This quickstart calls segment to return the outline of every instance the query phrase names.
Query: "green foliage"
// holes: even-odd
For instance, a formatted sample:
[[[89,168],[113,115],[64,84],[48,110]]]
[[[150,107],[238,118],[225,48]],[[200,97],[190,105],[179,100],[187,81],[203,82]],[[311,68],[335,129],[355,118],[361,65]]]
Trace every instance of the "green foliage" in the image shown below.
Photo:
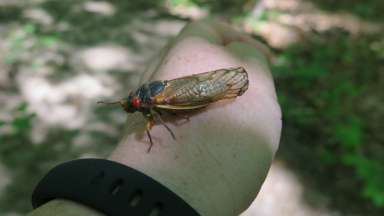
[[[28,113],[27,110],[27,103],[22,103],[15,109],[14,113],[15,117],[10,123],[10,124],[14,130],[14,133],[17,134],[24,134],[30,130],[32,123],[32,121],[35,116],[35,114],[33,113]]]
[[[374,41],[373,44],[372,42],[370,47],[373,52],[375,52],[380,59],[384,59],[384,38],[380,39],[382,40]]]
[[[382,59],[380,48],[382,39],[377,36],[366,36],[358,38],[352,38],[347,34],[336,29],[313,38],[309,42],[294,46],[282,52],[279,56],[273,70],[276,76],[280,102],[284,113],[286,133],[283,133],[283,145],[294,145],[289,142],[311,143],[311,149],[315,149],[313,161],[318,161],[322,164],[316,164],[317,168],[327,170],[327,175],[337,178],[338,172],[343,172],[347,169],[353,169],[351,173],[347,172],[344,177],[350,181],[350,185],[362,184],[360,191],[350,187],[351,196],[355,196],[354,191],[359,192],[361,198],[367,198],[377,207],[384,207],[384,188],[382,182],[384,182],[383,158],[384,146],[375,143],[384,143],[383,137],[373,138],[371,134],[380,134],[382,128],[368,127],[372,120],[382,112],[380,110],[366,111],[366,99],[368,94],[372,101],[379,102],[384,93],[376,91],[382,85],[377,78],[380,74],[381,67],[377,67]],[[366,49],[373,44],[373,49]],[[374,107],[380,107],[380,102]],[[305,145],[300,148],[307,148]]]
[[[192,6],[196,6],[192,0],[169,0],[169,2],[172,6],[176,7],[174,6],[187,6],[185,7]]]
[[[21,28],[11,32],[8,37],[9,44],[7,50],[4,61],[7,64],[22,63],[25,57],[25,53],[36,53],[43,49],[47,49],[56,45],[59,41],[58,35],[51,34],[47,35],[43,34],[37,34],[37,26],[31,23],[26,23]]]
[[[25,211],[30,210],[30,196],[35,185],[42,176],[51,167],[59,161],[68,160],[75,157],[76,153],[72,150],[70,141],[76,133],[75,131],[61,131],[59,136],[55,135],[49,136],[46,142],[39,143],[35,143],[31,140],[30,136],[35,118],[35,114],[29,111],[27,103],[23,102],[14,108],[10,113],[12,118],[6,120],[2,118],[0,126],[1,133],[0,138],[1,142],[0,149],[0,161],[9,171],[11,181],[0,196],[0,214],[5,211]]]
[[[378,21],[382,21],[383,19],[382,12],[384,9],[384,5],[382,0],[367,0],[363,1],[357,0],[338,0],[337,3],[333,0],[313,0],[313,2],[317,3],[319,6],[327,10],[336,11],[348,11],[356,15],[366,19]]]
[[[347,153],[343,155],[342,162],[347,165],[354,167],[357,174],[360,179],[364,182],[364,186],[362,190],[363,195],[368,198],[372,200],[375,205],[380,207],[384,207],[384,186],[383,182],[384,178],[384,169],[382,163],[377,160],[373,160],[362,155],[355,153]]]
[[[16,106],[12,112],[13,119],[12,119],[8,121],[4,120],[0,120],[0,127],[3,126],[1,127],[9,126],[10,128],[7,133],[2,133],[0,136],[3,139],[10,137],[17,138],[21,136],[25,137],[31,128],[32,122],[35,117],[35,113],[28,113],[27,108],[28,108],[27,103],[23,102],[24,103],[20,103],[17,107]]]
[[[7,55],[6,55],[4,60],[6,64],[10,64],[14,63],[19,56],[24,52],[26,48],[25,49],[27,39],[34,31],[34,26],[32,25],[25,25],[21,30],[17,32],[13,32],[9,37],[10,44],[8,50]]]
[[[343,147],[346,150],[354,150],[356,149],[363,143],[362,140],[363,135],[362,126],[360,122],[357,118],[350,118],[345,122],[336,123],[334,127],[334,133],[335,137]]]
[[[280,17],[283,13],[279,11],[275,10],[265,10],[263,11],[262,12],[260,18],[259,16],[259,21],[263,21],[270,20],[268,21],[273,20],[271,21],[275,20]]]
[[[117,142],[118,137],[113,136],[96,131],[86,131],[96,140],[90,145],[78,146],[74,145],[74,139],[85,134],[82,130],[51,127],[50,128],[42,141],[35,141],[31,137],[32,133],[37,133],[33,129],[38,121],[35,113],[31,112],[27,103],[23,102],[16,106],[9,112],[10,118],[4,119],[0,119],[0,164],[4,166],[11,181],[0,193],[0,215],[8,211],[15,212],[26,212],[31,210],[30,197],[36,184],[43,175],[47,173],[49,169],[58,164],[79,157],[84,154],[93,154],[101,156],[108,154],[112,149],[113,145]]]
[[[210,13],[216,14],[220,14],[222,16],[230,16],[237,15],[245,13],[250,6],[253,6],[252,2],[253,3],[257,2],[258,1],[250,0],[219,0],[221,1],[213,0],[170,0],[169,2],[174,6],[180,6],[178,5],[187,6],[197,6],[201,8],[207,9]]]

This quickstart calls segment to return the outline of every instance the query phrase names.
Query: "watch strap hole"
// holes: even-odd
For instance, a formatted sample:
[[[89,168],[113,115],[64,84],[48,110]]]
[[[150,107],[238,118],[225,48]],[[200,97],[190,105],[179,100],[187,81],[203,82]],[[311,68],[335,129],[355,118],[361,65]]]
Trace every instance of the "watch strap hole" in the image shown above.
[[[131,207],[135,207],[135,206],[139,205],[140,201],[142,200],[143,192],[141,190],[137,190],[131,197],[129,200],[129,204]]]
[[[161,211],[162,213],[163,208],[163,204],[159,202],[157,203],[156,203],[154,208],[153,208],[148,216],[160,216]]]
[[[111,187],[110,192],[112,195],[116,195],[121,189],[124,184],[124,180],[120,178],[114,182]]]

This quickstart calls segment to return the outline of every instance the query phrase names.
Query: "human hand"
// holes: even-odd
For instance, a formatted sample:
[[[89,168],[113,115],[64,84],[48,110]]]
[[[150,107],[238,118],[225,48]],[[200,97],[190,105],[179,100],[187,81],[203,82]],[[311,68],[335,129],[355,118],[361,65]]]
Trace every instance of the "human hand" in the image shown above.
[[[180,124],[178,119],[167,123],[176,135],[175,141],[161,125],[154,126],[151,132],[154,143],[153,149],[147,154],[149,141],[144,132],[145,120],[141,113],[128,114],[124,137],[111,155],[109,159],[125,164],[144,173],[160,182],[182,198],[202,215],[238,215],[248,207],[256,196],[265,178],[279,143],[281,128],[281,113],[277,100],[274,86],[265,55],[266,49],[256,41],[244,34],[236,32],[229,27],[221,23],[204,20],[188,24],[177,37],[149,66],[147,71],[143,74],[142,81],[155,80],[167,80],[198,73],[225,68],[242,66],[247,70],[249,77],[249,88],[243,95],[233,100],[221,101],[210,105],[206,108],[193,114],[187,122]]]

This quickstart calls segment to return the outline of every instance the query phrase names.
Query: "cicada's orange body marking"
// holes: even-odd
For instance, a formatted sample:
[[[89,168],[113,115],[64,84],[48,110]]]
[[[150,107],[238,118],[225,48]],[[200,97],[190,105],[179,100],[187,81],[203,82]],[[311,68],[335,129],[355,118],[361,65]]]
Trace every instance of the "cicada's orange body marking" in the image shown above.
[[[243,94],[248,88],[249,82],[247,73],[243,67],[237,67],[217,70],[183,77],[170,80],[154,81],[141,85],[136,91],[129,93],[128,97],[119,101],[108,104],[120,104],[127,113],[132,113],[137,111],[142,113],[148,121],[147,123],[146,132],[149,138],[150,142],[149,152],[153,144],[150,131],[155,122],[161,123],[170,133],[175,140],[175,137],[171,129],[164,123],[159,114],[159,110],[192,110],[205,107],[214,102],[221,100],[234,98]]]

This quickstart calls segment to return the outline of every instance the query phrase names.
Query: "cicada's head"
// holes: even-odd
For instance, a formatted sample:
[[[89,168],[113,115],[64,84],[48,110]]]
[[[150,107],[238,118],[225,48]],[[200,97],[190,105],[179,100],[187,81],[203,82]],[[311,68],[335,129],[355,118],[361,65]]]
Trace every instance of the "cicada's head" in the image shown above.
[[[120,104],[123,109],[128,113],[133,113],[139,110],[142,104],[142,102],[140,98],[132,92],[130,92],[128,97],[114,102],[106,102],[100,101],[97,103],[110,104]]]
[[[122,100],[119,102],[120,104],[127,113],[132,113],[138,111],[142,104],[142,102],[140,98],[136,95],[131,92],[127,98]]]

